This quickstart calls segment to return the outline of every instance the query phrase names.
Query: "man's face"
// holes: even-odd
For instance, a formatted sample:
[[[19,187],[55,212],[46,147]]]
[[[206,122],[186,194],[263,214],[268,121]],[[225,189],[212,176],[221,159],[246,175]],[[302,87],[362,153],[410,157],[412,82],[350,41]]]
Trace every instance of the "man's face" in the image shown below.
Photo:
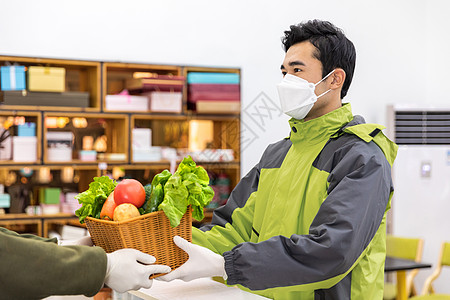
[[[283,75],[290,74],[304,79],[311,83],[315,83],[319,82],[322,78],[322,63],[313,55],[317,49],[308,41],[303,41],[305,42],[297,43],[290,47],[286,53],[285,58],[281,67],[281,71]],[[316,95],[320,94],[320,84],[316,90]]]
[[[303,41],[305,42],[298,43],[290,47],[286,53],[281,69],[283,75],[290,74],[301,78],[315,84],[322,79],[322,63],[313,54],[318,50],[308,41]],[[317,100],[313,107],[305,118],[305,120],[317,117],[329,111],[327,108],[330,104],[329,95],[324,95]],[[316,96],[328,91],[329,85],[325,82],[331,80],[330,76],[327,80],[316,86],[315,92]]]

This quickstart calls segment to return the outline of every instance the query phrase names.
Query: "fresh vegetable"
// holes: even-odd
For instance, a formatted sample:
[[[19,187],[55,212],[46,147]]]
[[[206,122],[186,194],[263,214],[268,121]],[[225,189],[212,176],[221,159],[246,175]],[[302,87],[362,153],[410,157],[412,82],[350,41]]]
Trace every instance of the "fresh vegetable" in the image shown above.
[[[114,180],[111,179],[107,176],[100,177],[95,177],[93,182],[89,183],[89,189],[79,194],[75,197],[82,206],[74,213],[79,217],[80,223],[84,223],[85,218],[89,216],[97,218],[100,218],[100,214],[104,203],[107,198],[113,191],[117,184]]]
[[[114,200],[117,205],[124,203],[128,203],[132,204],[137,207],[141,207],[145,201],[145,191],[143,185],[138,181],[134,179],[125,179],[116,185],[114,192]]]
[[[138,208],[143,215],[148,208],[150,204],[150,198],[152,190],[152,185],[150,184],[148,184],[144,186],[145,194],[146,194],[146,198],[144,203],[141,208]]]
[[[166,215],[169,219],[172,227],[175,227],[179,225],[181,219],[185,213],[188,205],[191,205],[193,209],[193,217],[200,222],[204,218],[203,207],[209,204],[215,193],[209,185],[209,177],[205,169],[199,166],[198,167],[189,155],[181,162],[176,171],[168,180],[164,186],[164,201],[159,205],[159,209],[164,211]]]
[[[114,192],[112,192],[108,197],[104,203],[100,213],[100,218],[103,219],[109,220],[113,220],[114,211],[117,206],[117,205],[114,200]]]
[[[137,208],[137,207],[130,203],[122,203],[115,208],[113,217],[114,221],[122,221],[135,217],[140,216],[140,214]]]
[[[148,207],[145,213],[154,212],[158,210],[158,206],[160,205],[164,198],[164,194],[163,187],[160,182],[152,191],[150,198]]]

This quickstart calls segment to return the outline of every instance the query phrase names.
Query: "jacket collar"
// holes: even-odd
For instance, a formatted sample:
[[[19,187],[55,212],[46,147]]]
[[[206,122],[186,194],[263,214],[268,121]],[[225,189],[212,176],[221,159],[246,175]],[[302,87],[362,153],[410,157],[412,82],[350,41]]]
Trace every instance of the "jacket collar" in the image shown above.
[[[304,142],[318,143],[325,140],[328,140],[330,136],[338,131],[346,124],[353,120],[353,117],[350,103],[345,103],[343,106],[320,117],[308,121],[298,120],[293,118],[289,120],[291,130],[290,135],[290,139],[293,143]]]

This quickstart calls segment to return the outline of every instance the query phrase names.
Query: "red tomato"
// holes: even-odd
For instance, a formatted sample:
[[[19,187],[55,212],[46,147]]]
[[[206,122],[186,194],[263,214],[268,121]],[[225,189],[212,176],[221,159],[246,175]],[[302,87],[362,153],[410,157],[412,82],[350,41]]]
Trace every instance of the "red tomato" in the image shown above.
[[[114,190],[108,197],[105,201],[102,207],[101,213],[100,214],[100,218],[102,219],[106,219],[113,220],[113,217],[114,211],[117,206],[117,205],[114,200]]]
[[[128,203],[132,204],[138,208],[144,204],[146,196],[144,188],[142,184],[138,181],[134,179],[125,179],[119,183],[118,183],[114,190],[114,200],[117,205],[124,203]]]

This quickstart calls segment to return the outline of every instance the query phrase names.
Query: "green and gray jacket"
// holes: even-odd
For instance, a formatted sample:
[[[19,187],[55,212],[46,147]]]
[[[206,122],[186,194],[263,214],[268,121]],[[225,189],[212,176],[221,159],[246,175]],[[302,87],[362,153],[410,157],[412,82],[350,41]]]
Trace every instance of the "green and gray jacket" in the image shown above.
[[[228,283],[270,298],[281,299],[382,299],[384,276],[386,217],[393,191],[391,176],[391,167],[397,153],[397,146],[385,137],[381,131],[384,127],[374,124],[365,124],[362,117],[352,115],[350,103],[323,116],[306,122],[293,119],[289,120],[291,128],[290,137],[268,146],[259,162],[239,183],[231,194],[226,205],[215,210],[211,225],[193,230],[193,241],[224,256]]]
[[[102,288],[106,272],[107,258],[104,250],[99,247],[77,246],[58,246],[55,239],[47,239],[28,234],[21,235],[0,227],[0,299],[41,299],[53,295],[84,295],[92,297]]]

